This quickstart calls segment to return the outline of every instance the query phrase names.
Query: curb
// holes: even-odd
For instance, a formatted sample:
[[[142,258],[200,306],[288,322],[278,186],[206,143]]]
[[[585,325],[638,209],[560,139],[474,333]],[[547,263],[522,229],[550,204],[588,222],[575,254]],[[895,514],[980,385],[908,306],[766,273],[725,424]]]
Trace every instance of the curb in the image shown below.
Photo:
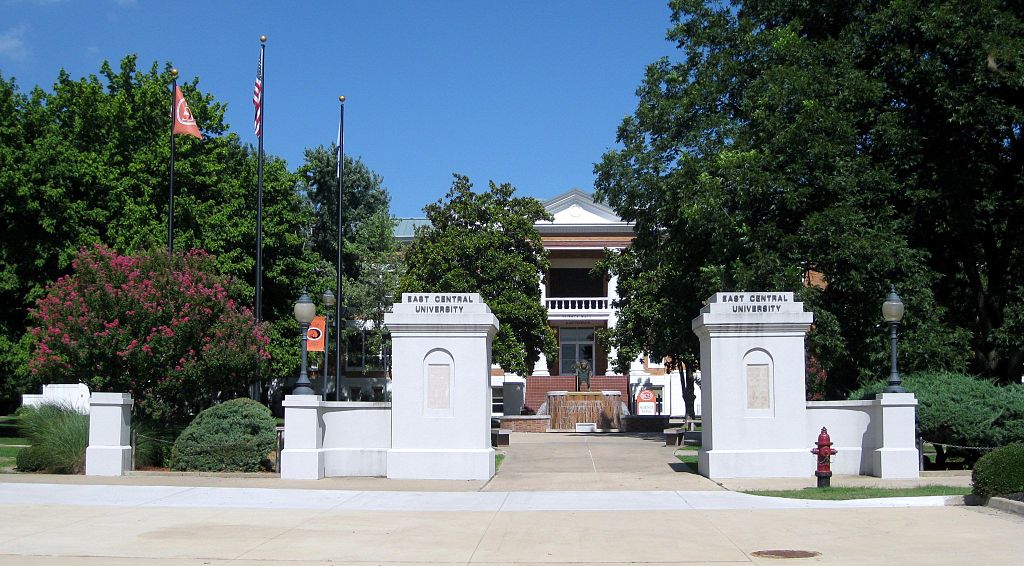
[[[1003,511],[1016,514],[1024,517],[1024,503],[1006,498],[998,497],[992,497],[987,501],[987,506],[993,508]]]
[[[281,474],[274,472],[219,472],[187,471],[181,472],[166,470],[128,470],[125,475],[127,476],[146,477],[201,477],[232,479],[279,479]]]

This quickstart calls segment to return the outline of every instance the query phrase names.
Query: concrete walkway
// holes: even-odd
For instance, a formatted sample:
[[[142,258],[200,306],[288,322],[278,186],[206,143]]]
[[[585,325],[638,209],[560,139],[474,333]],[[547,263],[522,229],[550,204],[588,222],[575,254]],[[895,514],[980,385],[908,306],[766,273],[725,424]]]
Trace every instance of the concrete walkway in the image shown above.
[[[514,435],[498,475],[491,482],[397,482],[376,478],[337,478],[315,482],[290,482],[273,477],[245,475],[208,476],[143,474],[103,479],[80,476],[0,475],[0,564],[426,564],[608,564],[631,563],[696,564],[778,564],[777,559],[760,557],[757,551],[796,550],[818,553],[813,560],[830,564],[1022,564],[1024,517],[983,507],[948,506],[942,497],[827,502],[756,497],[736,492],[675,466],[674,449],[650,437],[619,435],[537,435]],[[961,474],[924,483],[963,482]],[[894,483],[876,479],[847,478],[890,486]],[[774,485],[789,488],[794,481],[775,479]],[[770,487],[774,480],[759,480]]]

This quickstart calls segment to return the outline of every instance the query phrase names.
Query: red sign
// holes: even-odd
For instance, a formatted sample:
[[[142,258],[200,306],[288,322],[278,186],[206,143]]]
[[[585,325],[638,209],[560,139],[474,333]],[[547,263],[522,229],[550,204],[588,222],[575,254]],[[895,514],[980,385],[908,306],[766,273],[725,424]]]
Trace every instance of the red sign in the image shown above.
[[[637,415],[653,415],[657,414],[657,409],[656,396],[653,390],[645,389],[640,391],[637,397]]]
[[[307,332],[307,351],[313,351],[320,352],[324,351],[324,337],[326,324],[324,316],[318,316],[313,319]]]

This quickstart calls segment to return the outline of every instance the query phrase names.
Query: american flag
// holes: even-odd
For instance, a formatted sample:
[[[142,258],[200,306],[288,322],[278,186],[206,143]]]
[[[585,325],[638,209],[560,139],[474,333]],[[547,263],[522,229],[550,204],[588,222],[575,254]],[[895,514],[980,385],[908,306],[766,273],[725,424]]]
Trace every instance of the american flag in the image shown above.
[[[255,135],[262,138],[262,117],[263,95],[263,52],[261,51],[253,93],[253,104],[255,108],[254,127]]]

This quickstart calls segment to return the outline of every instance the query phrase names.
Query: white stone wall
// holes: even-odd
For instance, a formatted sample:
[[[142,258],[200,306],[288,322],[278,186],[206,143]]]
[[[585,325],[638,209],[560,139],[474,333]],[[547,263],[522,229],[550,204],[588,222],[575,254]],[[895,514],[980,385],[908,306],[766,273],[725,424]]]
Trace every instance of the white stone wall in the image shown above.
[[[78,383],[74,384],[51,384],[43,385],[42,394],[22,394],[22,406],[38,406],[43,404],[58,405],[72,408],[83,414],[90,414],[90,390],[85,384]]]
[[[805,359],[804,336],[814,317],[789,293],[761,293],[740,292],[714,294],[691,325],[700,338],[702,378],[702,443],[698,466],[701,474],[714,478],[751,477],[805,477],[814,470],[815,458],[809,453],[822,426],[827,427],[839,454],[835,459],[834,473],[870,474],[885,478],[918,477],[918,462],[914,439],[915,398],[910,394],[882,394],[876,400],[861,402],[806,402],[805,397]]]

